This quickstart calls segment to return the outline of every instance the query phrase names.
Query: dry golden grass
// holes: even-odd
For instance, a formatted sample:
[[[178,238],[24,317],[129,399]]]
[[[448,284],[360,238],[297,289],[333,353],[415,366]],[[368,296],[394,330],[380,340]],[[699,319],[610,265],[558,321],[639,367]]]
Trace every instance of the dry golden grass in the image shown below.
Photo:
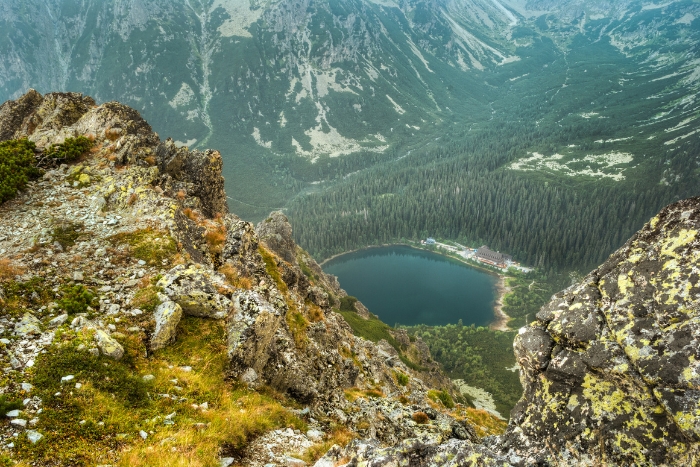
[[[493,435],[498,435],[504,433],[507,427],[507,421],[501,419],[493,415],[486,411],[469,407],[463,410],[464,412],[460,411],[459,415],[463,416],[475,429],[478,436],[483,437]]]
[[[415,412],[412,416],[413,421],[419,424],[425,424],[429,422],[429,418],[427,414],[425,412],[419,411],[420,412]]]
[[[4,281],[14,279],[15,276],[20,275],[24,273],[24,268],[18,266],[12,263],[12,261],[8,258],[0,259],[0,281]]]
[[[249,290],[253,288],[252,280],[248,277],[242,277],[238,272],[232,265],[227,263],[219,268],[218,272],[224,275],[228,284],[234,287]]]

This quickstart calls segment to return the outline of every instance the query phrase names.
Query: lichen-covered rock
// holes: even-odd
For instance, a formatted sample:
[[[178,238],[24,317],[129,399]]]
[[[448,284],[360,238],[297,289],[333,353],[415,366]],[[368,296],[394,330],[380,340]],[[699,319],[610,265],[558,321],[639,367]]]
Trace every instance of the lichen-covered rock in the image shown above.
[[[41,324],[39,320],[30,313],[25,313],[22,318],[20,322],[15,325],[14,330],[15,335],[22,337],[41,334]]]
[[[156,147],[155,154],[160,172],[172,178],[177,188],[184,188],[187,193],[200,198],[203,213],[211,218],[217,214],[226,215],[228,210],[224,187],[224,180],[221,174],[223,163],[220,153],[214,150],[198,151],[190,151],[186,148],[178,148],[170,138]]]
[[[220,276],[209,269],[199,264],[193,264],[188,266],[179,265],[172,269],[160,279],[157,285],[164,289],[164,293],[173,301],[180,305],[185,314],[195,316],[218,319],[226,318],[232,301],[219,291],[232,292],[230,288]]]
[[[115,360],[120,360],[124,354],[124,350],[120,343],[110,336],[105,330],[95,330],[94,339],[101,353],[106,356]]]
[[[181,306],[172,301],[167,301],[160,304],[154,312],[155,326],[155,330],[151,336],[150,347],[152,351],[159,350],[175,340],[176,336],[176,330],[183,313]]]
[[[256,292],[245,291],[234,296],[232,312],[229,316],[227,324],[228,353],[235,374],[243,374],[252,369],[256,374],[262,372],[272,353],[269,348],[283,319],[282,314]]]
[[[224,246],[221,253],[221,263],[230,263],[243,275],[251,277],[254,276],[260,276],[265,269],[261,267],[262,261],[258,252],[259,238],[252,224],[242,220],[234,214],[227,214],[224,219],[224,224],[226,228],[226,238]]]
[[[575,286],[558,295],[537,314],[538,321],[520,332],[514,344],[525,389],[524,396],[512,413],[511,427],[501,441],[502,447],[522,465],[541,463],[556,465],[598,465],[602,459],[615,465],[695,465],[700,459],[700,319],[700,198],[693,198],[667,207],[600,267]]]
[[[282,259],[287,262],[292,264],[296,264],[296,245],[293,240],[292,235],[292,228],[286,216],[280,211],[271,212],[268,217],[256,226],[256,230],[261,242],[263,242]]]

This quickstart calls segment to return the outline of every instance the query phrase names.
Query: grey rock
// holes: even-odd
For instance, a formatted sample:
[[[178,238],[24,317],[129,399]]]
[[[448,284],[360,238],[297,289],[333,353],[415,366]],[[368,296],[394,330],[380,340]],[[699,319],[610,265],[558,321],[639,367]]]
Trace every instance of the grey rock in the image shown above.
[[[41,334],[41,324],[39,320],[29,313],[25,313],[22,318],[20,322],[16,324],[14,328],[14,332],[17,336],[22,337],[33,335]]]
[[[68,319],[68,314],[63,314],[56,317],[49,321],[48,326],[51,328],[55,328],[60,326],[66,323]]]
[[[31,430],[27,430],[27,437],[29,441],[33,444],[35,444],[40,441],[43,437],[43,435],[37,431]]]
[[[154,312],[154,317],[156,325],[150,341],[150,347],[152,351],[159,350],[175,340],[176,336],[176,330],[183,313],[181,306],[172,301],[167,301],[159,305]]]
[[[219,293],[219,288],[228,288],[223,278],[204,266],[195,264],[189,266],[179,265],[172,269],[160,279],[157,285],[165,290],[165,294],[173,301],[182,307],[183,312],[188,315],[219,319],[225,318],[232,303],[226,296]]]
[[[124,349],[118,342],[102,330],[97,330],[95,333],[94,338],[98,348],[102,354],[116,360],[120,360],[124,354]]]

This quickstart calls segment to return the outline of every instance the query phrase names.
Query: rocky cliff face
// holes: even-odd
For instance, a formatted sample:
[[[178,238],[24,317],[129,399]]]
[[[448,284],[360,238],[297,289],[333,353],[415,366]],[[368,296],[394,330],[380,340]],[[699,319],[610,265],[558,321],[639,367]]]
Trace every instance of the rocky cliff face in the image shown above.
[[[171,354],[194,319],[209,321],[222,330],[221,351],[210,358],[225,357],[225,376],[250,391],[273,392],[303,407],[314,429],[312,435],[293,434],[283,443],[277,434],[235,450],[235,458],[249,466],[284,460],[293,445],[307,448],[322,439],[336,424],[354,435],[391,444],[420,435],[439,443],[450,438],[475,439],[474,432],[463,416],[434,409],[438,406],[426,396],[436,383],[450,390],[450,383],[432,364],[421,341],[412,342],[404,333],[396,333],[397,348],[382,340],[376,344],[353,335],[352,329],[334,309],[345,294],[334,277],[326,276],[316,262],[292,241],[290,224],[282,213],[273,213],[256,228],[228,212],[221,174],[221,157],[217,151],[191,151],[160,140],[135,110],[114,102],[100,105],[80,94],[41,94],[31,91],[17,101],[6,102],[0,109],[0,133],[5,139],[27,138],[36,143],[36,156],[46,173],[15,198],[0,207],[0,332],[4,332],[2,356],[9,372],[0,389],[10,399],[44,388],[33,374],[48,371],[44,359],[75,350],[76,361],[102,359],[106,367],[123,364],[127,373],[159,361],[173,369]],[[57,431],[56,422],[42,415],[41,404],[52,413],[65,411],[65,401],[54,403],[37,394],[37,401],[22,411],[33,418],[30,431],[26,422],[1,427],[0,437],[19,439],[19,452],[3,446],[8,455],[46,465],[77,463],[59,444],[66,435]],[[63,144],[78,136],[89,136],[93,148],[71,164],[57,164],[49,158],[51,146]],[[62,453],[54,462],[38,456],[40,446]],[[419,411],[428,423],[417,423],[411,418]],[[78,371],[62,382],[87,377]],[[187,397],[172,397],[184,405]],[[115,453],[98,459],[115,460]]]

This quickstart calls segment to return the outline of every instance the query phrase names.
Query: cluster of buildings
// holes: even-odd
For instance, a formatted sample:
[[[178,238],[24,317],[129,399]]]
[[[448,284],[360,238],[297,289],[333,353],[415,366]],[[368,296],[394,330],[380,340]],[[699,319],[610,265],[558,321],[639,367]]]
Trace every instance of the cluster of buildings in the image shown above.
[[[512,267],[527,273],[533,269],[527,268],[514,261],[512,256],[496,251],[491,250],[488,246],[484,245],[477,249],[470,249],[458,244],[461,249],[450,245],[439,243],[432,237],[429,237],[425,240],[421,240],[421,244],[426,245],[437,245],[438,247],[446,249],[463,257],[469,259],[498,268],[505,270]]]
[[[513,260],[512,256],[493,251],[484,245],[476,250],[474,256],[477,261],[503,269],[506,269],[513,264]]]

